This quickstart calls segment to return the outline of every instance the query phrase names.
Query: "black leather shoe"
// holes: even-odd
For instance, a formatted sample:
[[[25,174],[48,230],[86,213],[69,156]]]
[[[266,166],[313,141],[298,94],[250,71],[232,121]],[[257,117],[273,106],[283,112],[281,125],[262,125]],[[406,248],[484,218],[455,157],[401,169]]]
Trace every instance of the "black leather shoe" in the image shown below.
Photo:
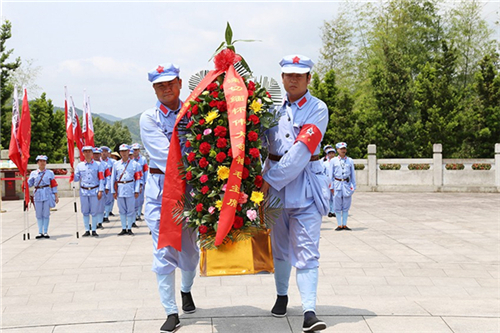
[[[86,237],[90,236],[90,232],[88,231],[86,231],[82,236],[82,237]]]
[[[92,237],[99,237],[99,236],[96,231],[92,231]]]
[[[118,236],[127,235],[128,234],[126,229],[122,229],[122,230],[118,235]]]
[[[40,234],[36,236],[35,239],[39,239],[44,238],[44,235],[42,234]]]
[[[111,216],[115,216],[116,215],[111,212],[107,215]]]
[[[47,233],[43,235],[43,237],[49,239],[47,238],[51,238],[50,237]]]
[[[304,314],[303,331],[305,332],[309,332],[318,331],[326,329],[326,324],[322,321],[317,318],[314,312],[310,311],[309,311]]]
[[[187,314],[193,313],[196,311],[196,307],[192,298],[191,292],[185,293],[181,291],[182,305],[183,312]]]
[[[132,225],[132,227],[137,228],[139,228],[138,225],[134,222]]]
[[[344,226],[343,229],[346,230],[353,230],[349,228],[350,227]]]
[[[127,232],[128,235],[134,235],[134,234],[130,228]]]
[[[170,314],[172,315],[168,315],[167,319],[160,329],[160,332],[169,332],[167,333],[173,332],[180,326],[180,322],[178,316],[178,314]]]
[[[332,217],[336,217],[336,214],[334,213],[332,213]]]
[[[135,221],[139,221],[140,219],[140,217],[136,216]]]
[[[339,231],[343,230],[343,228],[339,226],[335,229],[335,231]]]
[[[103,225],[101,224],[103,223],[99,223],[97,226],[97,228],[102,229],[104,229]]]
[[[104,217],[103,219],[103,223],[105,223],[110,222],[108,217]]]
[[[278,295],[275,304],[272,309],[271,312],[274,317],[282,317],[286,316],[287,312],[288,296],[286,295],[282,296]]]
[[[328,213],[328,217],[333,217],[333,213],[329,212],[331,213]]]

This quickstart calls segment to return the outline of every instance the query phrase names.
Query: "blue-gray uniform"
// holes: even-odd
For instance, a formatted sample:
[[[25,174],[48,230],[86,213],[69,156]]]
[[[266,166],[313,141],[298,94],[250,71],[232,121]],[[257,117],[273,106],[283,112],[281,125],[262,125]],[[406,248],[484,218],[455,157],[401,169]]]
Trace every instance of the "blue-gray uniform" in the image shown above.
[[[141,167],[142,172],[144,181],[144,184],[147,184],[148,171],[149,169],[146,158],[144,156],[140,155],[138,156],[140,157],[134,159]],[[136,201],[136,217],[139,219],[142,213],[142,209],[144,202],[145,194],[144,196],[145,190],[146,189],[142,188]],[[133,148],[136,149],[140,149],[140,147],[136,147],[138,148]]]
[[[142,142],[150,158],[149,167],[149,174],[145,188],[145,219],[152,233],[153,245],[153,263],[152,270],[157,274],[157,278],[161,301],[168,315],[178,313],[175,297],[175,268],[179,267],[182,273],[181,292],[187,293],[191,290],[199,258],[199,250],[196,242],[197,234],[191,228],[182,229],[182,251],[180,252],[170,246],[157,250],[163,188],[165,178],[164,174],[169,151],[170,141],[177,115],[183,102],[179,100],[179,108],[172,111],[158,101],[156,107],[147,110],[141,115],[140,122]],[[180,134],[182,153],[186,154],[185,140]]]
[[[109,186],[104,187],[109,190],[107,194],[105,192],[104,195],[104,204],[105,202],[104,218],[108,218],[109,214],[112,210],[114,202],[114,198],[112,193],[111,190],[110,182],[111,182],[110,178],[108,178],[107,179],[106,185],[110,184],[109,185]],[[102,163],[106,163],[107,167],[107,173],[109,173],[109,177],[111,176],[111,171],[115,162],[115,160],[111,158],[107,158],[106,160],[102,159]]]
[[[39,230],[39,234],[47,234],[50,217],[50,207],[55,207],[55,201],[54,194],[57,193],[57,184],[54,173],[50,170],[46,169],[42,171],[38,170],[31,171],[28,181],[28,187],[35,187],[33,194],[37,221]]]
[[[338,223],[338,226],[346,226],[348,216],[348,212],[350,208],[352,199],[352,195],[356,188],[356,184],[354,163],[351,158],[346,156],[343,158],[337,156],[332,159],[331,168],[331,172],[334,191],[334,201],[335,211]],[[336,145],[337,149],[348,146],[343,142]]]
[[[329,180],[330,198],[330,202],[329,200],[330,205],[329,216],[335,212],[334,205],[334,199],[333,188],[334,184],[332,180],[332,166],[331,166],[333,158],[331,160],[328,155],[331,152],[335,152],[335,150],[330,146],[324,148],[324,150],[327,155],[325,158],[323,163]]]
[[[121,218],[122,230],[130,230],[131,227],[135,220],[135,193],[139,193],[142,182],[141,167],[135,160],[131,159],[125,162],[121,160],[115,162],[111,175],[111,191],[113,194],[117,193],[117,204],[119,208],[120,218]]]
[[[98,192],[104,192],[104,175],[100,168],[99,164],[93,160],[89,162],[84,161],[79,163],[75,169],[74,180],[76,182],[80,181],[80,196],[81,208],[85,230],[89,232],[89,226],[90,214],[92,217],[92,231],[96,231],[98,215]]]
[[[102,228],[102,224],[104,215],[105,207],[105,193],[104,191],[102,197],[99,201],[98,199],[98,204],[96,209],[97,211],[97,221],[98,227]],[[104,179],[104,190],[108,189],[109,191],[109,179],[110,175],[108,170],[107,172],[107,164],[102,162],[99,157],[99,160],[95,160],[95,161],[99,166],[99,172],[103,173]],[[100,154],[101,150],[98,148],[94,148],[93,152],[96,154]]]

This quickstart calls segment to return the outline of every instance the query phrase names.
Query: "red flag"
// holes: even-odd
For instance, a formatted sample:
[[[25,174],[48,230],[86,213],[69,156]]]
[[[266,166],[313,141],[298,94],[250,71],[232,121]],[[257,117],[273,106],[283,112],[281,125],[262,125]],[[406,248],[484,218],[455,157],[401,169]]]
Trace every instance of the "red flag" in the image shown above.
[[[83,146],[83,137],[81,128],[78,115],[77,116],[76,110],[72,96],[70,96],[71,101],[72,105],[71,107],[73,116],[74,116],[72,125],[73,127],[73,138],[80,153],[80,160],[82,160],[83,154],[82,150]]]
[[[18,132],[20,119],[19,106],[17,87],[14,88],[13,100],[12,117],[11,138],[9,146],[9,159],[13,161],[18,168],[20,173],[24,176],[27,171],[22,169],[21,156],[21,152],[18,140],[17,139],[17,134]]]
[[[84,92],[84,100],[83,117],[82,130],[84,138],[85,145],[95,146],[94,145],[94,134],[92,118],[90,106],[90,100],[88,96],[87,97],[86,92]]]
[[[73,125],[73,121],[74,115],[73,117],[72,111],[70,111],[68,107],[67,93],[67,89],[65,86],[65,99],[64,103],[65,109],[66,131],[67,135],[67,144],[68,150],[69,162],[72,168],[74,168],[74,144]],[[74,177],[74,173],[72,173],[70,177],[70,182],[73,181]]]
[[[22,105],[22,111],[21,118],[19,124],[19,128],[17,134],[17,139],[21,153],[21,166],[20,171],[23,170],[23,175],[26,174],[28,162],[30,155],[31,128],[31,120],[29,106],[26,89],[24,89],[24,93]],[[25,203],[28,207],[29,199],[29,189],[26,176],[24,179],[23,189],[25,194]]]

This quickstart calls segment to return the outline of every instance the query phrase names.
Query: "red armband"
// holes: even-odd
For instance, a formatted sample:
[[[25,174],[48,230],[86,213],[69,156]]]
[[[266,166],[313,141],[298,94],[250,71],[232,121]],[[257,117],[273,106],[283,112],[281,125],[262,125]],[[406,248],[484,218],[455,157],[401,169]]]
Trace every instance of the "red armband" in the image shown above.
[[[134,177],[135,180],[140,180],[142,177],[142,173],[140,171],[136,171],[138,172],[135,172]]]
[[[53,188],[53,187],[57,187],[58,185],[57,181],[54,179],[52,179],[50,183],[50,187]]]
[[[98,172],[98,178],[99,180],[103,180],[104,179],[104,175],[103,172],[99,171],[101,172]]]
[[[305,124],[301,129],[295,143],[299,141],[305,144],[309,150],[311,154],[313,154],[321,141],[322,137],[322,133],[316,125],[312,124]]]
[[[109,177],[111,175],[111,171],[108,167],[105,171],[104,175],[105,177]]]
[[[146,164],[144,164],[143,167],[143,172],[147,172],[149,169],[148,165]]]

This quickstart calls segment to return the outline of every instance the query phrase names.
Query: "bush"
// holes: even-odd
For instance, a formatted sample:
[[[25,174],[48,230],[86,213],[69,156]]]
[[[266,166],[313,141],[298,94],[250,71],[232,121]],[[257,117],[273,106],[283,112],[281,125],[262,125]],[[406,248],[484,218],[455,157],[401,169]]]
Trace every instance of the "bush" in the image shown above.
[[[380,170],[399,170],[401,169],[401,165],[399,164],[379,164]]]
[[[475,163],[472,165],[472,169],[475,170],[490,170],[491,168],[491,164],[481,163]]]
[[[458,163],[450,163],[445,165],[446,170],[463,170],[464,168],[464,164]]]
[[[363,164],[355,164],[354,166],[355,170],[363,170],[365,169],[365,165]]]
[[[408,167],[409,170],[429,170],[430,168],[430,164],[415,164],[411,163],[413,164],[409,164]]]

